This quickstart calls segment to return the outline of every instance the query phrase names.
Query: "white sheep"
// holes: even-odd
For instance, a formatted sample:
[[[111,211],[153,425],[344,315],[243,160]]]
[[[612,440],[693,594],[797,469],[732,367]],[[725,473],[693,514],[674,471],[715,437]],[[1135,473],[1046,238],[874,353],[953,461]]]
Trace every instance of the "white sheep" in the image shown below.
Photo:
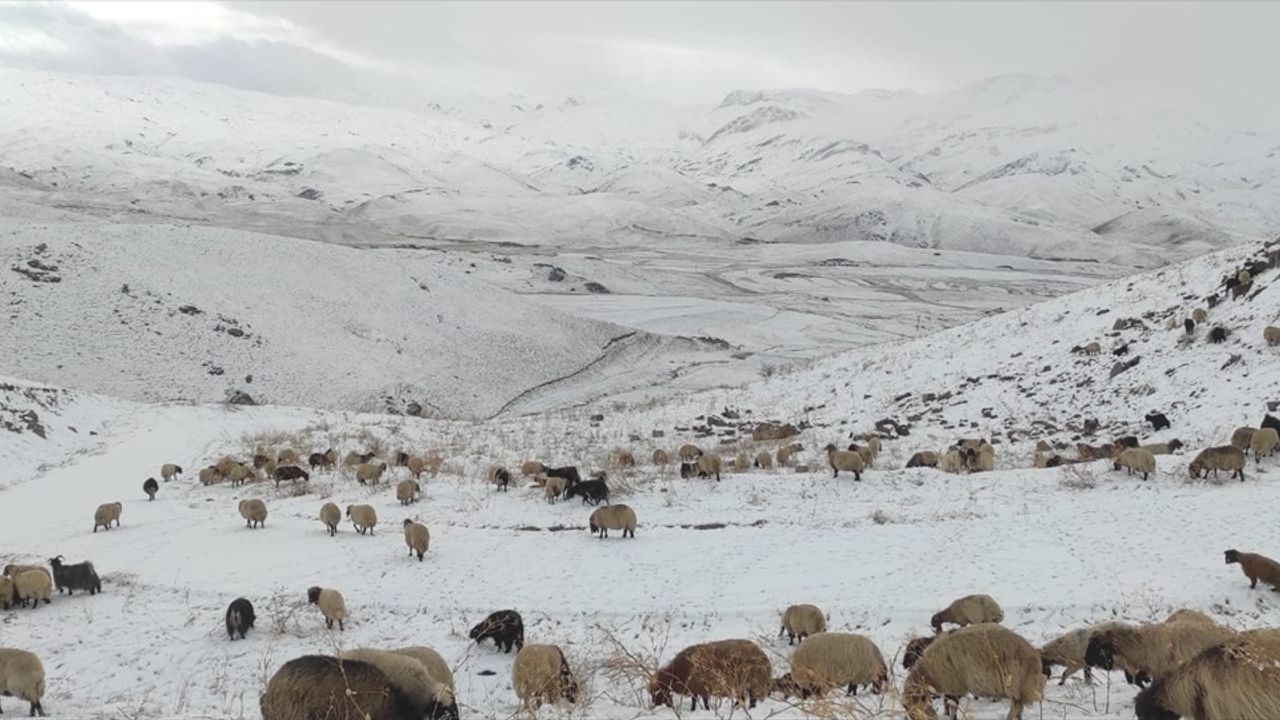
[[[339,591],[331,589],[314,586],[308,589],[308,602],[317,605],[325,618],[327,628],[331,630],[334,622],[338,623],[340,631],[344,630],[344,621],[347,616],[344,599]]]
[[[372,536],[373,530],[377,523],[377,515],[375,510],[371,505],[363,504],[358,505],[349,505],[346,512],[347,516],[352,520],[354,526],[361,535],[367,532]]]
[[[44,669],[38,657],[33,653],[18,649],[0,648],[0,695],[13,697],[30,703],[30,716],[46,716],[41,702],[46,689]]]

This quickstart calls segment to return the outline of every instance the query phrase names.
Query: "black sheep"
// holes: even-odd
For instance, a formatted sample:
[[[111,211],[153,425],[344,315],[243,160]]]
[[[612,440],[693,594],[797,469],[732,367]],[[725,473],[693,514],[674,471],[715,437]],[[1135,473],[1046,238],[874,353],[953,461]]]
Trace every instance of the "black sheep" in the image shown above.
[[[493,639],[497,647],[506,653],[510,653],[513,647],[518,651],[524,647],[524,630],[522,618],[516,610],[501,610],[492,613],[470,630],[469,635],[470,639],[478,643],[482,642],[486,639]]]
[[[247,599],[241,597],[231,602],[226,612],[225,621],[227,631],[232,642],[238,633],[240,638],[244,640],[247,630],[253,628],[256,618],[253,606]]]
[[[504,468],[500,468],[495,472],[494,481],[498,486],[498,490],[507,491],[511,480],[511,474]]]
[[[1184,328],[1187,334],[1193,333],[1195,328],[1195,322],[1190,318],[1186,318],[1184,321]]]
[[[1270,428],[1274,429],[1280,434],[1280,419],[1277,418],[1269,414],[1265,414],[1259,428]]]
[[[333,464],[330,458],[324,453],[311,453],[308,458],[308,465],[313,470],[319,467],[324,468],[329,467]]]
[[[75,590],[88,591],[90,595],[94,595],[101,591],[101,583],[92,563],[88,561],[72,565],[63,565],[63,556],[59,555],[49,560],[53,573],[54,583],[60,594],[65,589],[68,595],[73,595]]]
[[[576,466],[567,466],[563,467],[546,469],[545,474],[548,477],[559,477],[565,479],[567,487],[571,488],[581,482],[581,478]]]
[[[578,484],[566,490],[565,495],[566,500],[576,495],[581,497],[584,504],[598,505],[602,500],[607,506],[609,490],[604,480],[590,480]]]
[[[158,482],[153,478],[149,478],[144,482],[143,487],[144,493],[148,495],[149,501],[153,501],[157,492],[158,492],[159,486]]]
[[[1151,424],[1154,432],[1169,428],[1171,425],[1164,413],[1152,412],[1145,415],[1145,421]]]
[[[1139,447],[1139,439],[1135,436],[1125,436],[1115,440],[1113,443],[1114,446],[1126,448],[1135,448]]]
[[[1251,276],[1257,276],[1270,269],[1271,265],[1267,260],[1258,259],[1245,266]]]
[[[1220,326],[1215,326],[1210,332],[1209,337],[1209,341],[1216,344],[1224,342],[1229,332],[1224,328]]]
[[[293,481],[299,479],[305,481],[309,481],[309,474],[299,467],[291,465],[279,466],[275,471],[273,476],[276,482],[277,488],[282,480],[287,480]]]
[[[687,462],[682,462],[680,466],[680,475],[681,479],[688,479],[695,476],[698,471],[695,463]]]

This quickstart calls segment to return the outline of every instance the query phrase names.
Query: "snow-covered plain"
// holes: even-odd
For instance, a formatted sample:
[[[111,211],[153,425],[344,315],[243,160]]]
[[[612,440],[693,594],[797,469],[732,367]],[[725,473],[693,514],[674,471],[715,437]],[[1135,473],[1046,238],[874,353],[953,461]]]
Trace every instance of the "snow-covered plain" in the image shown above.
[[[0,614],[0,645],[36,649],[51,677],[46,705],[54,716],[255,717],[257,696],[273,670],[292,656],[344,647],[425,644],[438,648],[455,667],[464,718],[509,718],[517,711],[506,656],[467,643],[466,629],[491,610],[514,607],[524,614],[529,640],[561,643],[587,689],[583,704],[557,713],[584,718],[673,717],[671,710],[648,708],[641,673],[619,659],[627,653],[652,665],[692,642],[743,636],[762,641],[781,674],[789,651],[776,637],[779,614],[788,603],[813,602],[827,611],[833,628],[868,633],[897,666],[902,645],[953,597],[989,592],[1004,605],[1007,625],[1037,644],[1094,621],[1161,619],[1177,607],[1197,608],[1238,629],[1280,623],[1280,595],[1255,589],[1220,554],[1229,547],[1277,555],[1280,533],[1274,522],[1280,458],[1249,461],[1247,482],[1190,481],[1185,465],[1200,447],[1224,443],[1236,425],[1255,424],[1280,395],[1280,364],[1261,332],[1280,315],[1277,270],[1261,274],[1249,299],[1223,300],[1209,319],[1233,333],[1224,345],[1165,326],[1166,316],[1179,320],[1261,247],[1254,243],[910,341],[864,348],[744,387],[585,410],[474,421],[449,421],[288,408],[136,403],[71,391],[56,405],[21,381],[6,381],[5,418],[35,407],[48,439],[3,433],[0,541],[6,562],[90,558],[104,577],[105,593]],[[307,488],[199,486],[194,471],[221,456],[287,445],[305,448],[438,450],[447,460],[418,505],[399,507],[390,481],[368,490],[342,474],[315,476]],[[641,517],[636,539],[594,540],[583,528],[590,508],[573,502],[548,505],[534,489],[498,492],[480,479],[490,462],[515,466],[530,457],[610,471],[615,496]],[[748,442],[704,416],[810,422],[799,439],[813,468],[727,473],[722,482],[691,480],[645,462],[652,450],[693,440],[727,455],[778,446]],[[1145,483],[1100,463],[1030,470],[1034,440],[1101,442],[1130,431],[1151,440],[1183,439],[1185,452],[1160,458],[1158,474]],[[864,431],[886,416],[912,424],[911,434],[892,441],[861,483],[825,472],[818,447]],[[1131,717],[1130,688],[1103,681],[1050,686],[1041,710],[1047,719]],[[962,476],[902,467],[908,455],[977,434],[999,440],[996,472]],[[375,536],[326,535],[315,514],[324,500],[374,503],[382,522]],[[344,592],[353,619],[345,633],[331,633],[303,599],[313,583]],[[261,619],[246,641],[228,642],[220,627],[227,602],[241,594],[253,601]],[[432,546],[425,563],[409,557],[396,525],[415,516],[432,528]],[[145,502],[140,483],[167,461],[184,465],[188,477],[163,486],[155,503]],[[892,693],[835,708],[849,718],[898,716]],[[265,530],[248,530],[235,511],[242,497],[263,497],[271,510]],[[125,502],[121,528],[91,533],[93,508],[114,499]],[[773,700],[751,716],[799,717],[832,709]],[[1141,425],[1142,414],[1154,409],[1168,413],[1174,427],[1154,435]],[[634,449],[641,467],[621,471],[607,459],[615,446]],[[969,699],[971,718],[1003,718],[1005,706]],[[1105,354],[1090,359],[1069,350],[1097,339]],[[1109,378],[1112,363],[1138,356],[1138,365]],[[1111,329],[1126,318],[1140,319],[1146,328]],[[726,706],[694,717],[742,715]],[[1100,422],[1096,436],[1082,430],[1086,417]]]

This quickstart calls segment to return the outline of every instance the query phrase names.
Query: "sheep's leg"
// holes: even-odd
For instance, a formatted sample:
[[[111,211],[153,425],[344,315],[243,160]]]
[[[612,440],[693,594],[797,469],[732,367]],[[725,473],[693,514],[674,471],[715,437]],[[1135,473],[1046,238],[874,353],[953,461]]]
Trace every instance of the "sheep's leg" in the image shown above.
[[[1022,714],[1023,706],[1020,701],[1016,700],[1012,701],[1009,713],[1007,717],[1008,720],[1022,720]]]
[[[847,696],[857,696],[857,687],[855,683],[850,683],[847,688]]]
[[[1251,583],[1250,585],[1250,589],[1255,589],[1257,585],[1257,578],[1253,576],[1250,576]]]

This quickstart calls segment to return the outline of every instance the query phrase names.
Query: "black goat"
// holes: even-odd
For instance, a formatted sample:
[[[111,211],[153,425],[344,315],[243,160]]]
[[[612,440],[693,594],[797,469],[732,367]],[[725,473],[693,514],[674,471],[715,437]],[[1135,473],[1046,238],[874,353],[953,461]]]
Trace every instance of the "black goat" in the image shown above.
[[[598,505],[602,500],[607,506],[609,492],[606,482],[602,480],[589,480],[578,484],[566,490],[565,495],[566,500],[576,495],[581,497],[584,504]]]
[[[1152,412],[1145,415],[1145,421],[1151,424],[1154,432],[1169,428],[1171,425],[1164,413]]]
[[[1209,341],[1216,344],[1224,342],[1228,335],[1228,331],[1224,328],[1220,326],[1216,326],[1209,332]]]
[[[1195,324],[1194,320],[1190,318],[1186,318],[1184,321],[1184,328],[1187,334],[1192,334],[1195,328]]]
[[[143,487],[144,493],[148,495],[149,501],[153,501],[157,492],[158,492],[159,486],[158,482],[153,478],[149,478],[144,482]]]
[[[240,639],[244,639],[247,630],[253,628],[256,620],[255,612],[251,603],[246,599],[242,597],[231,602],[227,610],[225,618],[226,629],[232,642],[239,635]]]
[[[516,610],[500,610],[492,613],[470,630],[469,635],[470,639],[478,643],[486,639],[493,639],[496,646],[509,654],[513,647],[518,651],[524,647],[524,628],[522,618]]]
[[[1280,434],[1280,419],[1277,418],[1269,414],[1264,414],[1264,417],[1260,425],[1260,428],[1270,428],[1274,429]]]
[[[53,573],[54,583],[60,594],[65,589],[68,595],[73,595],[75,590],[88,591],[90,595],[94,595],[101,591],[101,583],[92,563],[88,561],[72,565],[63,565],[63,556],[59,555],[49,560]]]
[[[557,468],[547,468],[544,474],[548,477],[559,477],[565,479],[567,488],[571,488],[581,482],[581,478],[576,466],[566,466]]]

